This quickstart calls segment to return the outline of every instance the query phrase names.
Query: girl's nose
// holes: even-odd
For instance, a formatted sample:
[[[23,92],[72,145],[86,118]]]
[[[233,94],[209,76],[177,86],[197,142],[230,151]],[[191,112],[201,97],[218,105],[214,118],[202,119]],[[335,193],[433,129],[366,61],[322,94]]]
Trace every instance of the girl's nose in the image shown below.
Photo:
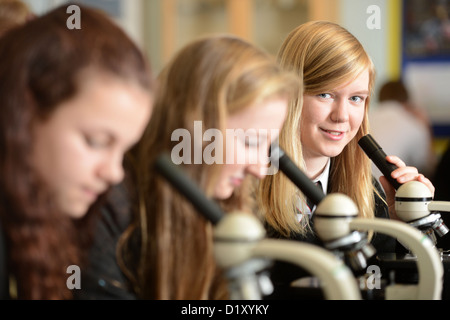
[[[330,116],[332,121],[338,123],[340,123],[348,121],[349,117],[348,110],[348,104],[346,100],[344,99],[338,99],[340,100],[336,100],[333,110]]]
[[[117,156],[108,157],[102,164],[99,170],[99,176],[103,179],[108,183],[112,185],[117,184],[123,180],[124,176],[124,170],[122,164],[122,156],[116,155]]]

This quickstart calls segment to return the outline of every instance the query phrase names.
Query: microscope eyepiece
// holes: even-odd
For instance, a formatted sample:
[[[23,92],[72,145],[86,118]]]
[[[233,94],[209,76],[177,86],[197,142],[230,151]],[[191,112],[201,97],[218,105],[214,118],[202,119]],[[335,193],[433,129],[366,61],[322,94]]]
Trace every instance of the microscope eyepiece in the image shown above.
[[[386,154],[381,147],[370,134],[368,134],[361,138],[358,142],[359,145],[366,154],[387,179],[396,190],[402,185],[391,177],[391,172],[398,168],[393,164],[389,163],[386,159]]]

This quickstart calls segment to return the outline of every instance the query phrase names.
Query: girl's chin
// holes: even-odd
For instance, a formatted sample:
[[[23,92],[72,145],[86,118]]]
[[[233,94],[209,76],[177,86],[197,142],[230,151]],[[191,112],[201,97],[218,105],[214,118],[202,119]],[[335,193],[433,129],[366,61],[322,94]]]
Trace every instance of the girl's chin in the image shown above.
[[[65,206],[61,206],[61,211],[66,215],[74,219],[80,219],[85,216],[90,207],[90,205],[85,203],[80,204],[74,205],[68,208]]]
[[[218,188],[214,194],[214,198],[217,200],[225,200],[229,199],[232,195],[234,191],[234,188],[220,188],[219,190]]]
[[[344,147],[336,146],[328,146],[324,147],[321,153],[324,156],[331,158],[333,158],[341,154],[345,146]]]

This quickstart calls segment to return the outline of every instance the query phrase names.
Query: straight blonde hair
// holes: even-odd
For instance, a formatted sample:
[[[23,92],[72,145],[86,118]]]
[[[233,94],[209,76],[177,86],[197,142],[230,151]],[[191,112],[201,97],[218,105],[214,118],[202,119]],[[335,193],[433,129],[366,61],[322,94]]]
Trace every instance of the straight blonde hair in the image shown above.
[[[330,192],[339,192],[350,196],[355,202],[359,209],[360,217],[373,218],[375,203],[370,161],[359,147],[358,140],[369,132],[368,112],[370,97],[373,93],[375,74],[373,62],[359,41],[349,32],[344,28],[334,23],[323,21],[312,21],[299,26],[290,33],[282,44],[278,54],[278,60],[283,69],[295,72],[303,81],[304,91],[289,103],[288,118],[280,134],[280,145],[298,166],[302,169],[306,168],[303,160],[300,130],[303,99],[304,94],[312,95],[322,93],[349,83],[359,76],[364,70],[369,70],[369,96],[365,104],[365,114],[361,125],[355,137],[344,149],[341,154],[332,159],[330,172],[331,188]],[[305,202],[305,197],[282,173],[270,176],[259,183],[258,198],[265,221],[271,227],[285,237],[290,237],[293,233],[304,234],[311,230],[306,216],[301,219],[303,223],[298,223],[296,204],[299,198]]]
[[[159,87],[155,100],[152,117],[142,139],[133,152],[139,201],[138,215],[121,246],[126,248],[133,232],[140,234],[141,250],[136,269],[127,274],[132,278],[139,297],[146,299],[211,299],[228,298],[225,281],[215,263],[211,224],[196,211],[189,202],[180,195],[154,171],[153,165],[156,156],[163,152],[170,152],[177,143],[171,140],[172,133],[179,128],[187,129],[195,139],[194,121],[202,121],[202,134],[211,127],[224,131],[227,116],[270,98],[283,97],[290,99],[300,87],[298,78],[291,73],[282,70],[273,57],[249,43],[233,36],[217,35],[198,39],[183,47],[158,76]],[[219,164],[203,164],[180,164],[189,177],[199,185],[206,195],[212,197],[217,178],[222,168]],[[248,194],[236,192],[226,203],[226,208],[240,208],[251,200]],[[203,143],[202,153],[207,145]]]

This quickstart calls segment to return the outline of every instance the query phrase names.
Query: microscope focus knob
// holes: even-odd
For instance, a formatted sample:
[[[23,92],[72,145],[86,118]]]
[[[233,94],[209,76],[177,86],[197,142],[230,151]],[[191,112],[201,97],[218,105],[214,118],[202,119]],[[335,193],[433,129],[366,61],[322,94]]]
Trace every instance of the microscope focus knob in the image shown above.
[[[430,214],[428,207],[429,203],[432,201],[432,196],[431,192],[426,185],[418,181],[411,181],[404,184],[399,187],[396,193],[395,200],[395,206],[396,212],[399,218],[406,222],[410,222],[424,217]]]
[[[351,231],[349,222],[358,215],[358,209],[352,198],[340,193],[333,193],[326,196],[319,204],[314,214],[314,226],[315,230],[322,241],[328,241],[337,239],[348,235]]]

